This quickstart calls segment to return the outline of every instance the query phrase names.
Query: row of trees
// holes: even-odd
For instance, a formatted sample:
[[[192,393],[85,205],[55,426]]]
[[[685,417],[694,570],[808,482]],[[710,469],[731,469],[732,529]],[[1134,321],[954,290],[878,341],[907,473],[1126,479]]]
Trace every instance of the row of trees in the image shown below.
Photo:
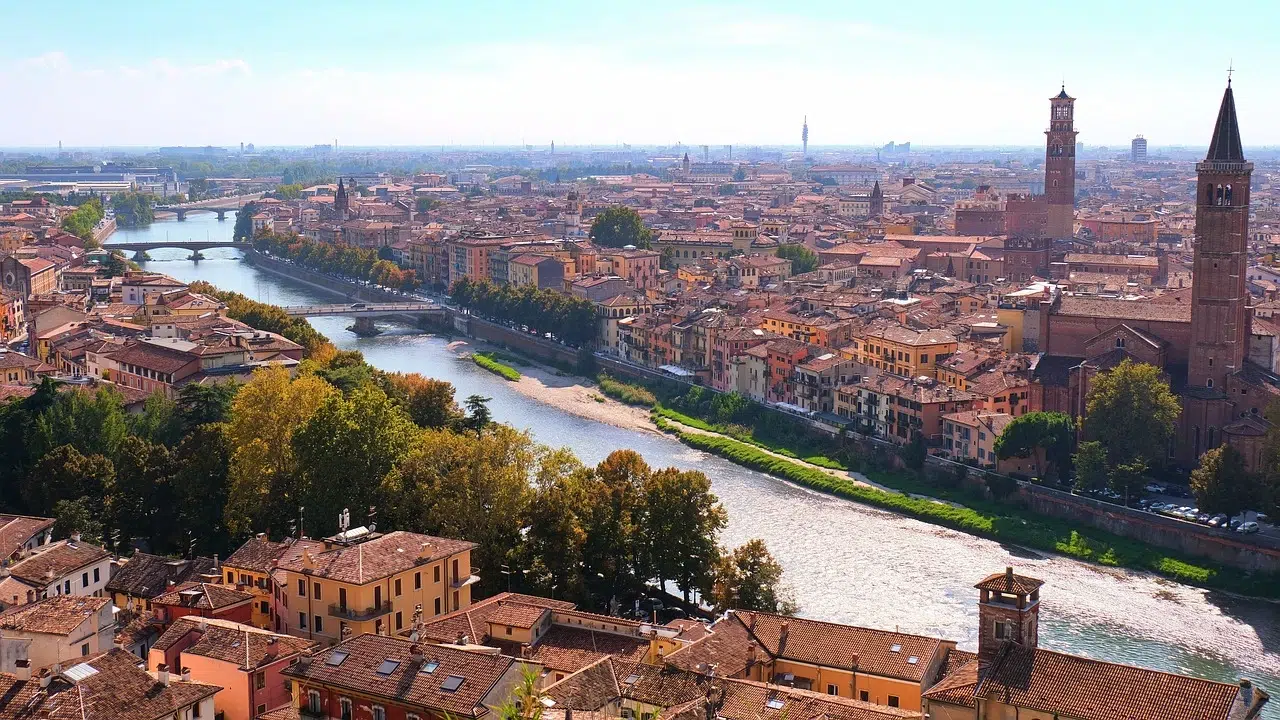
[[[528,327],[531,331],[539,333],[551,332],[554,337],[573,345],[582,345],[594,339],[596,331],[596,307],[591,301],[552,290],[538,288],[530,285],[515,287],[508,284],[496,285],[486,280],[475,281],[465,277],[455,281],[449,292],[453,300],[463,307],[482,316]]]
[[[94,229],[104,216],[104,211],[101,201],[94,196],[78,206],[76,210],[65,216],[61,222],[61,228],[87,242],[93,239]]]
[[[253,239],[255,248],[279,257],[287,258],[304,267],[325,273],[338,274],[388,287],[412,291],[420,285],[415,270],[402,268],[390,260],[381,256],[378,251],[344,244],[333,244],[315,241],[292,232],[284,235],[269,232],[260,234]]]

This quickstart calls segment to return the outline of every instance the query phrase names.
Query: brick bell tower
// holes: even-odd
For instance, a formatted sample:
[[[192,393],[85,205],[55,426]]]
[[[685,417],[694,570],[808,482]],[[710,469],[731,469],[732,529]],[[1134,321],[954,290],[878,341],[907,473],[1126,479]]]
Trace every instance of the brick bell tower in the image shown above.
[[[1229,81],[1223,97],[1208,152],[1204,161],[1197,164],[1197,192],[1191,321],[1191,346],[1188,387],[1225,390],[1227,376],[1242,369],[1247,356],[1250,325],[1246,284],[1248,222],[1252,165],[1243,156],[1232,89]]]
[[[974,586],[980,591],[979,614],[979,660],[989,661],[995,657],[1005,642],[1035,648],[1038,644],[1039,589],[1043,584],[1042,580],[1014,574],[1012,567],[1007,567],[1005,572],[991,575]]]
[[[1070,97],[1063,87],[1059,94],[1051,99],[1051,116],[1049,129],[1045,132],[1046,138],[1045,191],[1047,203],[1047,216],[1046,235],[1052,239],[1066,239],[1074,236],[1075,182],[1075,150],[1077,133],[1073,128],[1074,98]]]

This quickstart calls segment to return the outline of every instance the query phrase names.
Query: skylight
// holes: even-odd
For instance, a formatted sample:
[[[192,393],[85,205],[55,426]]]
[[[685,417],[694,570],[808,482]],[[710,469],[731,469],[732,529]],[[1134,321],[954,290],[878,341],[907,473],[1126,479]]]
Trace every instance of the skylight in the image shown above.
[[[896,653],[901,652],[902,648],[901,644],[893,644],[890,649],[890,652]]]
[[[919,659],[917,656],[910,656],[907,660],[908,664],[914,665],[918,663]]]
[[[432,674],[439,668],[439,663],[435,661],[429,661],[423,665],[420,672],[427,674]]]
[[[388,659],[382,662],[376,671],[378,674],[386,676],[392,674],[399,667],[400,661]]]
[[[465,678],[455,675],[449,675],[441,685],[441,690],[448,692],[455,692],[462,684]]]
[[[782,709],[784,706],[784,700],[778,696],[767,701],[766,706],[771,709],[778,710]]]
[[[335,651],[326,659],[326,664],[333,666],[340,666],[350,654],[348,652],[339,650],[340,651]]]
[[[632,685],[639,681],[640,677],[638,674],[632,673],[623,680],[623,683],[627,685]]]
[[[86,663],[80,663],[69,668],[62,673],[64,677],[75,683],[97,674],[98,670],[92,666]]]

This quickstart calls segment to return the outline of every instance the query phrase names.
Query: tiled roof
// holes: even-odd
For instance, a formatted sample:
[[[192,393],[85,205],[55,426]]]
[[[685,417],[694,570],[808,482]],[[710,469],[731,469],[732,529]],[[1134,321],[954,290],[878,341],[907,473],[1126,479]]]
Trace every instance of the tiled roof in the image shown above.
[[[488,623],[511,626],[518,628],[528,629],[537,624],[547,610],[543,607],[516,602],[500,601],[495,609],[487,619]]]
[[[395,531],[379,537],[352,545],[338,547],[311,555],[313,563],[309,568],[302,555],[281,557],[280,567],[293,572],[305,572],[314,576],[359,585],[377,581],[425,563],[435,561],[475,548],[476,544],[468,541],[437,537],[401,531]]]
[[[12,515],[0,515],[0,551],[6,559],[16,553],[29,540],[53,526],[54,520],[50,518],[46,518]]]
[[[797,689],[768,685],[751,680],[722,680],[724,691],[724,701],[716,715],[723,720],[900,720],[904,718],[921,718],[920,713]]]
[[[974,694],[979,678],[979,661],[971,654],[965,654],[971,657],[964,662],[958,662],[963,658],[957,658],[955,664],[949,659],[947,668],[939,674],[941,679],[921,696],[929,700],[962,707],[975,708],[976,704]],[[959,651],[952,651],[953,656]]]
[[[641,662],[648,652],[648,641],[642,638],[627,636],[581,628],[553,625],[530,651],[531,659],[552,669],[564,672],[575,672],[607,655],[631,662]]]
[[[424,660],[420,662],[412,660],[412,642],[400,638],[363,634],[316,655],[307,664],[299,663],[290,666],[281,672],[304,683],[308,680],[339,688],[347,688],[365,695],[385,698],[410,707],[426,708],[438,714],[447,712],[459,717],[473,717],[482,713],[477,709],[484,697],[517,661],[510,657],[480,653],[439,645],[423,645]],[[446,679],[454,676],[464,678],[456,690],[450,691],[441,688]],[[428,663],[437,663],[433,672],[423,672]],[[378,673],[380,668],[390,672]]]
[[[107,592],[118,592],[142,598],[151,599],[169,590],[168,584],[171,580],[175,584],[185,582],[198,575],[218,572],[212,558],[200,557],[190,560],[177,559],[137,552],[115,570],[106,586]]]
[[[252,670],[304,651],[317,645],[313,642],[288,635],[282,635],[225,620],[184,617],[175,621],[155,643],[154,648],[166,650],[193,633],[199,637],[181,652],[236,664],[240,670]]]
[[[1006,572],[991,574],[975,585],[976,589],[1002,593],[1029,595],[1043,586],[1044,582],[1038,579],[1014,574],[1011,568],[1006,568]]]
[[[666,661],[682,669],[693,672],[698,671],[699,665],[714,665],[719,676],[732,676],[740,674],[748,665],[749,648],[754,642],[746,627],[733,617],[721,619],[710,627],[710,633],[703,638],[679,649],[666,657]]]
[[[60,675],[47,688],[43,690],[37,680],[20,681],[12,674],[0,673],[0,718],[20,718],[24,720],[170,720],[179,711],[212,696],[223,688],[205,683],[172,680],[166,688],[137,666],[137,658],[123,649],[115,649],[84,661],[97,672],[74,682]]]
[[[180,606],[215,610],[253,600],[255,596],[221,584],[197,582],[188,582],[174,587],[171,591],[152,599],[153,604]]]
[[[832,668],[856,668],[860,672],[921,682],[933,658],[943,647],[940,639],[921,636],[763,613],[736,611],[732,615],[747,627],[751,633],[772,656]],[[782,632],[783,628],[788,629],[784,639]]]
[[[1239,690],[1238,686],[1129,666],[1103,662],[1082,657],[1006,643],[980,680],[975,692],[978,698],[995,698],[1003,703],[1084,720],[1227,720]]]
[[[291,546],[297,542],[294,538],[286,538],[280,542],[272,541],[263,535],[250,538],[239,548],[226,558],[223,564],[235,568],[268,574],[274,567],[276,562]],[[315,547],[323,548],[320,544],[316,542]]]
[[[76,543],[69,540],[63,540],[48,545],[10,567],[10,573],[23,581],[43,587],[53,580],[63,577],[76,570],[98,562],[110,556],[103,548],[82,542]]]
[[[94,616],[106,605],[110,603],[110,599],[105,597],[62,595],[47,598],[31,604],[21,605],[0,614],[0,629],[13,631],[62,635],[69,635],[86,620]]]
[[[621,694],[611,661],[607,656],[600,659],[584,668],[547,687],[545,691],[547,697],[555,703],[557,707],[591,711],[600,709],[617,701]]]
[[[669,664],[659,665],[627,663],[610,658],[610,664],[618,681],[622,697],[648,705],[667,708],[679,705],[704,696],[701,674],[682,670]]]
[[[1122,320],[1173,322],[1191,322],[1191,308],[1189,304],[1166,304],[1138,301],[1099,298],[1063,297],[1054,313],[1060,315]]]
[[[502,593],[476,602],[467,608],[426,620],[420,632],[422,638],[439,642],[455,642],[459,636],[465,635],[474,643],[484,643],[488,638],[488,627],[489,617],[497,612],[501,603],[510,602],[555,609],[571,610],[575,607],[573,603],[514,593]]]

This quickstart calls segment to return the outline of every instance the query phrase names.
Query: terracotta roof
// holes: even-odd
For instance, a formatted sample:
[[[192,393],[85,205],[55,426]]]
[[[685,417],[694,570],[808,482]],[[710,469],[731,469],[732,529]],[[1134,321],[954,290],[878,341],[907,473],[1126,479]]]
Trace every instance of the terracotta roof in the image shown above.
[[[940,674],[941,680],[923,693],[922,697],[934,701],[962,707],[973,708],[977,706],[974,694],[979,678],[979,663],[975,656],[962,663],[958,662]],[[953,656],[959,651],[952,651]],[[949,659],[948,665],[953,665]]]
[[[301,554],[283,557],[278,567],[295,572],[305,572],[313,576],[359,585],[377,581],[426,563],[445,558],[478,547],[473,542],[400,531],[395,531],[379,537],[352,545],[335,547],[327,551],[311,554],[312,564],[308,566]]]
[[[993,697],[1006,704],[1068,716],[1081,720],[1227,720],[1239,690],[1237,686],[1130,666],[1108,663],[1082,657],[1006,643],[980,680],[974,694],[980,698]]]
[[[1063,297],[1053,314],[1110,319],[1173,322],[1182,322],[1189,323],[1191,319],[1191,308],[1189,304],[1158,303],[1112,299],[1073,297]]]
[[[617,701],[622,694],[613,667],[608,657],[602,657],[595,662],[547,687],[545,691],[546,696],[559,707],[575,710],[598,710]]]
[[[119,648],[85,660],[84,664],[97,671],[75,682],[64,675],[57,676],[45,690],[37,680],[20,681],[12,674],[0,673],[0,717],[30,720],[169,720],[179,711],[212,696],[223,688],[205,683],[172,680],[168,686],[163,686],[145,671],[137,667],[138,658]]]
[[[626,661],[637,662],[643,660],[648,650],[648,641],[644,638],[628,636],[582,628],[553,625],[530,651],[531,659],[544,664],[551,669],[566,672],[575,672],[605,656],[613,656]]]
[[[476,602],[467,608],[426,620],[420,632],[421,637],[439,642],[454,642],[460,635],[466,635],[473,643],[484,643],[488,638],[488,627],[489,617],[497,612],[501,603],[509,602],[555,609],[570,610],[574,608],[574,603],[515,593],[502,593]]]
[[[12,515],[0,515],[0,552],[6,558],[10,557],[21,549],[27,541],[52,527],[55,521],[51,518],[47,518]]]
[[[1004,573],[996,573],[988,576],[973,587],[991,592],[1030,595],[1041,587],[1045,583],[1038,579],[1014,574],[1011,568],[1007,568]]]
[[[180,606],[214,610],[237,605],[254,599],[254,595],[220,584],[197,582],[187,582],[173,588],[168,592],[153,599],[153,604]]]
[[[33,554],[11,566],[9,570],[12,575],[26,582],[42,587],[79,569],[98,562],[110,556],[104,549],[84,542],[76,543],[69,540],[62,540],[42,547]]]
[[[921,718],[920,713],[820,693],[770,685],[752,681],[735,679],[723,681],[724,701],[716,715],[723,720],[898,720],[904,718]]]
[[[192,560],[178,559],[136,552],[114,571],[106,586],[107,592],[117,592],[148,599],[154,598],[169,590],[168,582],[182,583],[202,574],[218,573],[213,558],[199,557]]]
[[[743,623],[769,654],[774,657],[834,668],[856,668],[860,672],[921,682],[935,655],[943,648],[942,641],[935,638],[756,612],[734,611],[733,617]],[[785,627],[787,631],[785,638],[782,632]]]
[[[188,616],[177,619],[154,644],[156,649],[166,650],[195,633],[194,642],[180,651],[185,654],[197,655],[235,664],[241,670],[252,670],[315,647],[317,643],[293,636],[278,634],[229,621],[214,619],[199,619]]]
[[[423,661],[412,660],[413,642],[400,638],[363,634],[316,655],[305,665],[301,662],[288,667],[281,673],[304,682],[312,681],[339,688],[348,688],[368,696],[388,698],[406,706],[425,708],[440,714],[447,712],[460,717],[474,717],[483,713],[479,707],[485,696],[518,661],[510,657],[480,653],[439,645],[422,645]],[[450,677],[459,677],[463,680],[454,691],[445,690],[442,686]],[[429,663],[437,663],[432,673],[423,670]]]
[[[699,665],[714,665],[719,676],[732,676],[740,674],[748,665],[748,647],[755,642],[743,624],[732,617],[727,617],[716,622],[705,637],[679,649],[667,656],[667,662],[687,671],[697,672]]]
[[[62,635],[68,635],[75,631],[84,621],[96,615],[102,608],[110,603],[110,599],[105,597],[62,595],[50,597],[33,603],[12,608],[0,615],[0,628],[13,631]]]
[[[280,542],[273,541],[263,536],[256,536],[249,539],[226,559],[223,564],[232,567],[262,573],[268,573],[274,569],[276,561],[280,559],[291,546],[295,545],[298,541],[293,538],[286,538]],[[314,547],[320,549],[324,548],[321,543],[315,542]]]
[[[528,629],[534,627],[548,610],[544,607],[516,602],[500,601],[495,609],[487,619],[488,623],[503,625],[519,628]]]

